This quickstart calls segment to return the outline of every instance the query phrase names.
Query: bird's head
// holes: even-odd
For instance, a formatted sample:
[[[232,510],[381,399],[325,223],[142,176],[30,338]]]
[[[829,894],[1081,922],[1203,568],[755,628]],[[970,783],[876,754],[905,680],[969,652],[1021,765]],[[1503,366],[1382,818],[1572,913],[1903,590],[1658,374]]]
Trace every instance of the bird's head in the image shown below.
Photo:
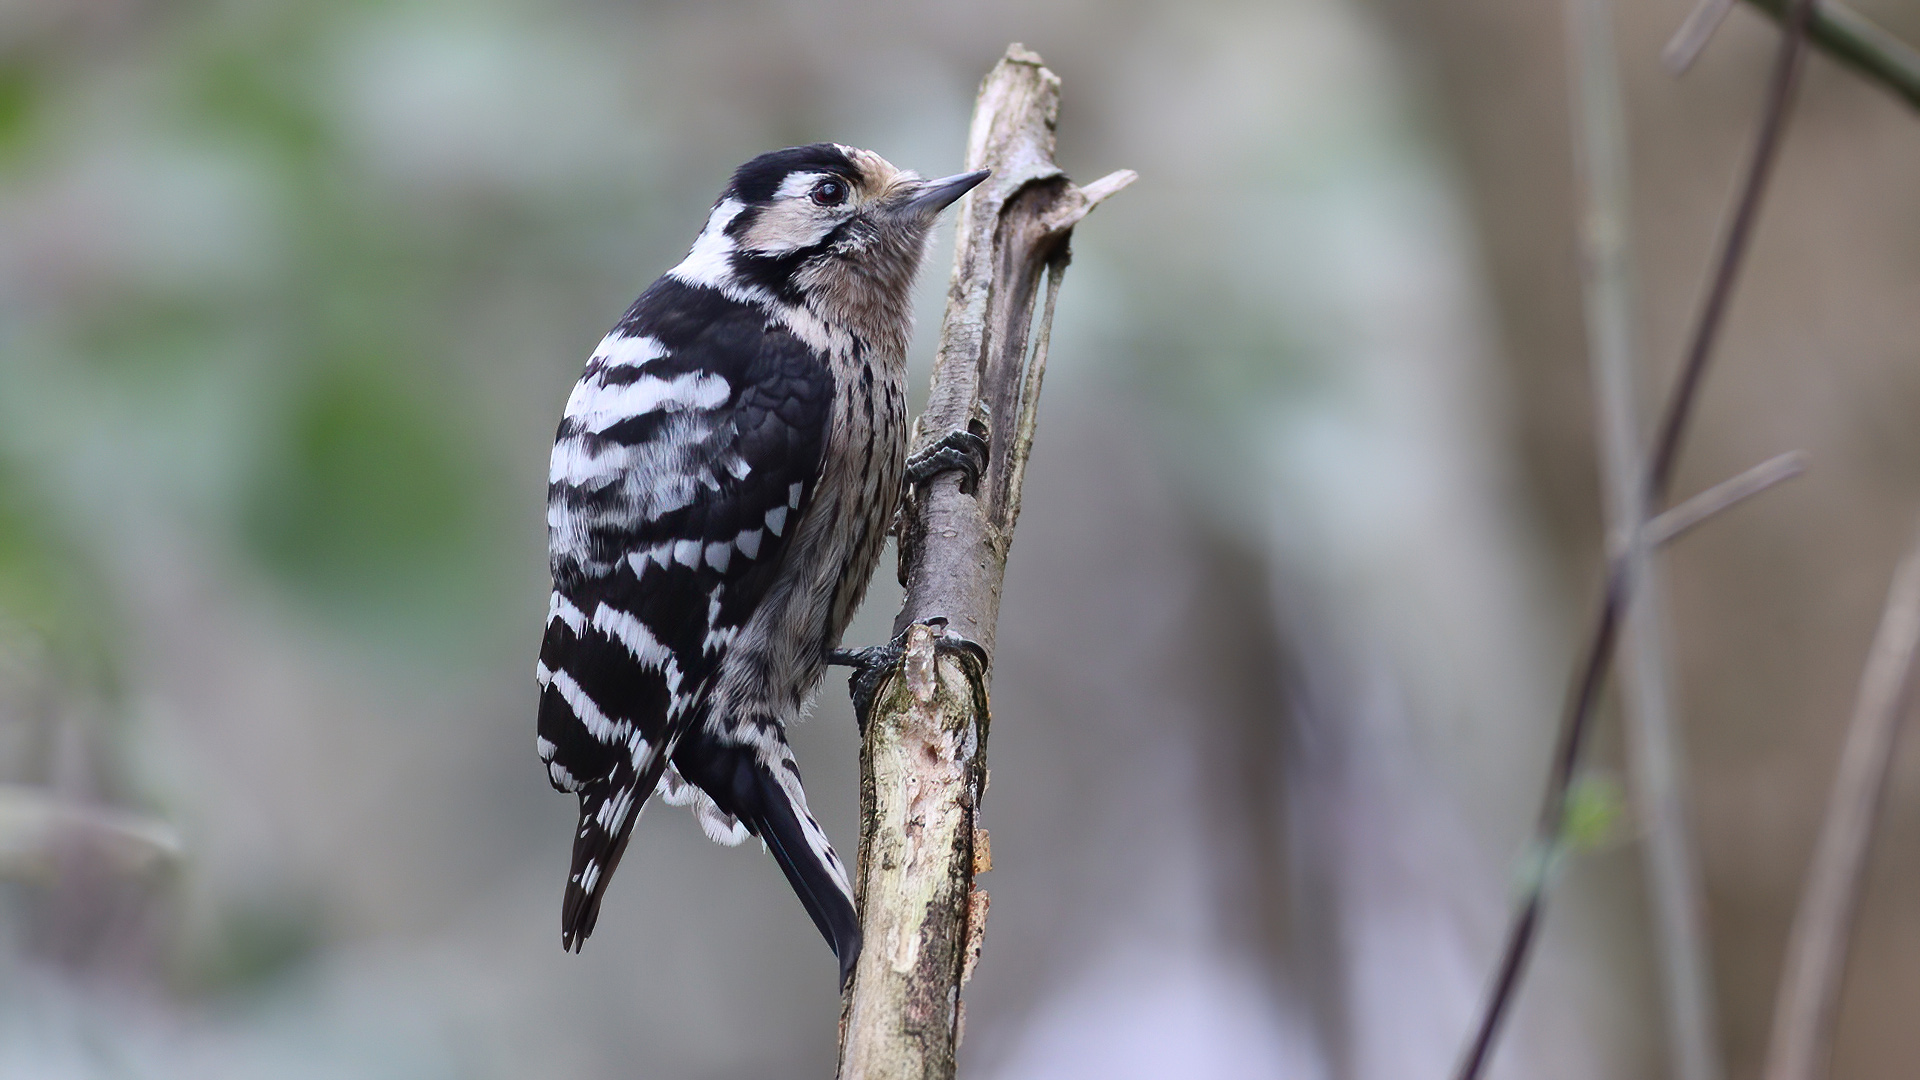
[[[821,317],[868,336],[904,338],[910,290],[937,214],[989,175],[983,170],[930,181],[896,167],[872,152],[837,144],[821,143],[770,152],[741,165],[725,188],[687,258],[672,274],[687,281],[765,296],[784,305],[809,307]]]

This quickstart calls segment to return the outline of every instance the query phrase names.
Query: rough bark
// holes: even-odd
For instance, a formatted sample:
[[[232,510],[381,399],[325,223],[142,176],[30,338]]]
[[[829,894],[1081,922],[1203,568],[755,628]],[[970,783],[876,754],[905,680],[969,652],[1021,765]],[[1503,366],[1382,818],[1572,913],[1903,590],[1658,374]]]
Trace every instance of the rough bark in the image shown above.
[[[953,1077],[963,1013],[959,994],[979,953],[987,901],[972,879],[991,862],[975,820],[984,790],[989,678],[1003,574],[1034,430],[1051,316],[1073,228],[1096,204],[1135,179],[1130,171],[1117,172],[1081,189],[1052,161],[1060,84],[1037,56],[1015,43],[983,81],[970,133],[966,168],[994,171],[960,208],[954,265],[928,406],[915,425],[916,450],[957,429],[987,437],[990,461],[974,492],[963,491],[958,474],[938,476],[903,506],[900,522],[900,575],[908,593],[894,629],[907,635],[904,655],[877,690],[862,746],[862,833],[855,885],[866,942],[843,1008],[840,1076],[846,1080],[912,1080]],[[1048,288],[1036,335],[1034,311],[1044,276]],[[978,648],[941,648],[955,636]]]

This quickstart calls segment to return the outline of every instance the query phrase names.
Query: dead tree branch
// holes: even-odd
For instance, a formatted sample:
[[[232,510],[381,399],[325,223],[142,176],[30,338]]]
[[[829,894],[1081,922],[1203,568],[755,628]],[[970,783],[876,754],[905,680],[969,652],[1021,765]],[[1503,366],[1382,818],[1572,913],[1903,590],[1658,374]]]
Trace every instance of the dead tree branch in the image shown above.
[[[988,687],[1003,574],[1034,431],[1053,307],[1074,227],[1094,206],[1135,179],[1124,170],[1080,189],[1052,161],[1060,84],[1037,56],[1016,43],[983,81],[969,137],[967,169],[992,169],[992,176],[968,197],[959,216],[954,267],[927,408],[915,425],[916,450],[954,431],[970,430],[989,440],[989,465],[971,493],[954,473],[937,477],[903,508],[900,523],[901,576],[908,593],[894,628],[905,635],[904,654],[875,694],[862,746],[862,831],[856,886],[865,942],[843,1010],[840,1072],[842,1080],[927,1080],[953,1077],[962,1018],[960,992],[978,954],[987,898],[972,887],[975,870],[985,868],[985,836],[974,823],[984,787]],[[1048,286],[1037,335],[1032,321],[1043,274]]]
[[[1675,540],[1711,518],[1787,480],[1801,475],[1807,467],[1808,455],[1805,451],[1789,451],[1762,462],[1691,497],[1657,516],[1646,524],[1646,541],[1649,546],[1658,547]]]

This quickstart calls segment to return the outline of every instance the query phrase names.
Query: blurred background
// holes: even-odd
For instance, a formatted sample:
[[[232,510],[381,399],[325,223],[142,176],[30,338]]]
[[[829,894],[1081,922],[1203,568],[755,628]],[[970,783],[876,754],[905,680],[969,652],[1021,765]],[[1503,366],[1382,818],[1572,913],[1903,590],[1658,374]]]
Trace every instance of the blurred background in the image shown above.
[[[832,958],[759,846],[714,847],[677,807],[649,809],[584,955],[562,955],[556,930],[574,801],[549,789],[533,752],[533,660],[545,604],[544,477],[554,422],[585,356],[638,290],[680,257],[732,166],[768,148],[829,138],[935,176],[959,169],[975,84],[1012,39],[1038,50],[1065,81],[1059,159],[1081,181],[1127,166],[1143,178],[1085,223],[1060,304],[1046,404],[1001,620],[986,822],[995,848],[985,955],[967,992],[964,1076],[1440,1078],[1460,1051],[1518,879],[1573,648],[1596,590],[1602,528],[1579,286],[1562,9],[1518,0],[1305,0],[607,3],[518,0],[11,0],[0,6],[0,1078],[799,1077],[831,1074],[837,1010]],[[1781,450],[1810,450],[1810,473],[1686,539],[1668,561],[1670,632],[1728,1074],[1756,1072],[1785,935],[1879,602],[1920,500],[1920,116],[1816,56],[1677,487],[1686,495]],[[1742,6],[1682,81],[1657,62],[1682,0],[1622,0],[1617,25],[1631,139],[1642,387],[1650,401],[1673,366],[1754,120],[1775,31]],[[1665,1075],[1660,997],[1618,723],[1609,710],[1585,781],[1598,825],[1565,872],[1495,1076],[1598,1079]],[[1843,1076],[1904,1078],[1920,1054],[1920,754],[1904,747],[1877,844],[1838,1032]],[[795,738],[817,812],[844,848],[856,838],[856,728],[834,678]],[[914,375],[923,387],[951,246],[943,233],[923,275]],[[885,571],[849,641],[880,640],[899,600]],[[1912,42],[1920,10],[1895,0],[1858,5]]]

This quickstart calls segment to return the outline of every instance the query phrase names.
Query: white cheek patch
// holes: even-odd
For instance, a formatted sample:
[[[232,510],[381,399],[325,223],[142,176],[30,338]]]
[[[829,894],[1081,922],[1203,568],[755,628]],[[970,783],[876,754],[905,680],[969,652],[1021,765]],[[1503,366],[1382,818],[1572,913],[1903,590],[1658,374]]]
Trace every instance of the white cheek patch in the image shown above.
[[[778,200],[761,210],[741,238],[741,248],[759,254],[781,254],[817,245],[838,223],[843,214],[823,211],[804,198],[787,198]]]

